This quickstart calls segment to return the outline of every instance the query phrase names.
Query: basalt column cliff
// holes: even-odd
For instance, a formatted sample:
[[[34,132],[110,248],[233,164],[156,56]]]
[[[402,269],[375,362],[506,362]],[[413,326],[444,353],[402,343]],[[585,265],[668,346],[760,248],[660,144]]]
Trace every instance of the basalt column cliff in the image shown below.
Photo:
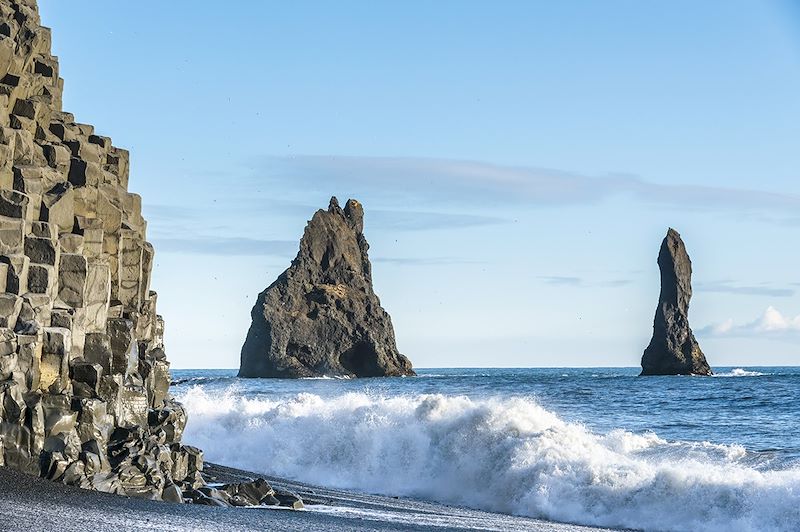
[[[642,375],[710,375],[712,372],[689,325],[688,314],[692,291],[691,283],[692,265],[680,235],[674,229],[670,229],[661,246],[658,259],[661,275],[661,291],[654,321],[653,337],[642,358]]]
[[[184,408],[169,397],[170,374],[162,340],[163,321],[156,313],[156,293],[149,290],[154,248],[146,241],[140,196],[128,192],[128,151],[112,146],[111,140],[61,110],[62,86],[57,59],[50,54],[50,30],[40,26],[35,0],[0,0],[0,465],[77,486],[128,495],[176,501],[189,497],[195,502],[219,505],[228,501],[239,488],[231,486],[224,494],[203,485],[201,451],[180,444],[186,421]],[[263,482],[250,491],[260,496],[267,492]]]
[[[368,245],[363,233],[363,208],[356,200],[349,200],[343,210],[333,197],[327,210],[318,210],[306,227],[298,255],[287,270],[258,297],[252,312],[252,323],[242,350],[239,375],[243,377],[275,377],[292,378],[322,376],[370,377],[414,375],[411,362],[397,350],[391,319],[373,291],[371,267],[367,253]]]
[[[50,30],[40,26],[35,1],[0,0],[0,281],[0,441],[0,464],[83,487],[158,498],[180,499],[179,482],[197,475],[202,462],[199,451],[179,445],[186,418],[182,407],[168,397],[169,367],[162,345],[163,321],[156,314],[156,294],[149,289],[154,248],[146,242],[140,197],[128,192],[128,151],[114,147],[109,138],[95,133],[91,125],[76,123],[72,115],[61,111],[62,86],[57,59],[50,54]]]

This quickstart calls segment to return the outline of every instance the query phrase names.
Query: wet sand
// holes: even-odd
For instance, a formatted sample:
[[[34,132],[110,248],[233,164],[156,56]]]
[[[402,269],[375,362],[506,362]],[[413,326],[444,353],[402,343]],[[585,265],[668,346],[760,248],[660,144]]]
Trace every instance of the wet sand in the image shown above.
[[[0,466],[0,530],[17,531],[105,531],[138,530],[159,531],[194,530],[199,531],[292,530],[485,530],[563,532],[601,530],[597,529],[464,509],[406,499],[361,494],[318,487],[267,477],[272,485],[297,492],[306,502],[306,510],[297,511],[269,508],[221,508],[143,500],[84,490],[28,476]],[[212,482],[222,483],[258,477],[248,472],[207,464],[206,470]]]

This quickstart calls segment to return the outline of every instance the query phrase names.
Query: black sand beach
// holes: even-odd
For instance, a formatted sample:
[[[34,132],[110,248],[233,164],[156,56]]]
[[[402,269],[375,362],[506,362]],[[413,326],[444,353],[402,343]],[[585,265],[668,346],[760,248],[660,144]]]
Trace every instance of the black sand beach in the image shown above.
[[[309,486],[280,479],[267,478],[273,485],[295,491],[307,502],[306,510],[298,511],[264,508],[222,508],[136,499],[80,489],[28,476],[0,466],[0,529],[10,531],[43,531],[56,530],[64,532],[92,530],[98,532],[128,530],[168,531],[183,530],[203,531],[286,530],[495,530],[557,532],[600,530],[596,529],[489,513],[411,500],[360,494]],[[207,473],[212,479],[221,482],[240,481],[257,475],[208,463]]]

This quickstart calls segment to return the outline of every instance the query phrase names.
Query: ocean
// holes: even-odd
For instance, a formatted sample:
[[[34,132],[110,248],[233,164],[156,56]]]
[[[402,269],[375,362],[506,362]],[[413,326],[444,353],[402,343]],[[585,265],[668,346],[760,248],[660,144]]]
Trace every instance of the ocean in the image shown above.
[[[418,377],[378,379],[237,379],[235,370],[173,370],[173,394],[184,403],[190,415],[184,442],[204,449],[207,461],[326,487],[428,501],[486,511],[583,525],[650,530],[764,531],[800,529],[800,368],[790,367],[717,368],[715,377],[638,377],[638,368],[420,369]]]

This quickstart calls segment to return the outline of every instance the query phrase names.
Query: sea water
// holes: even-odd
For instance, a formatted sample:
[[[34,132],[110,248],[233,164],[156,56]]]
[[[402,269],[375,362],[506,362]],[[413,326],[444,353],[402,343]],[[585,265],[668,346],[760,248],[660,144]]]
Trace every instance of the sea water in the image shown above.
[[[422,369],[417,377],[382,379],[237,379],[235,370],[173,370],[173,394],[186,405],[190,418],[184,440],[205,450],[208,461],[318,485],[371,493],[416,498],[495,512],[581,524],[654,530],[800,530],[800,368],[769,367],[765,368],[718,368],[715,377],[638,377],[636,368]]]

